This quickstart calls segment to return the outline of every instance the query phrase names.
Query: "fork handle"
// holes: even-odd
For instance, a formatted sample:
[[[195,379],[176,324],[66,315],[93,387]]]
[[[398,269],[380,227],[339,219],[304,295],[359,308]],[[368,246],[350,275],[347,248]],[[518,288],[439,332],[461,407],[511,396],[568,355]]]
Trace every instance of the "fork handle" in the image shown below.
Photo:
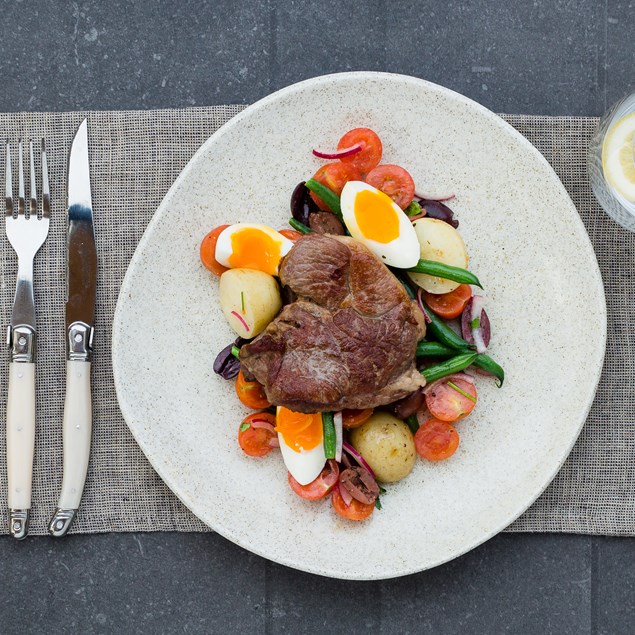
[[[27,536],[29,511],[31,507],[32,474],[35,434],[35,363],[11,362],[9,366],[9,376],[7,406],[7,465],[8,487],[9,531],[16,538],[21,539]]]
[[[66,371],[66,391],[63,422],[63,475],[62,488],[57,509],[49,525],[49,533],[56,537],[65,536],[79,507],[86,478],[90,452],[92,425],[92,406],[90,382],[91,362],[87,361],[68,360]]]

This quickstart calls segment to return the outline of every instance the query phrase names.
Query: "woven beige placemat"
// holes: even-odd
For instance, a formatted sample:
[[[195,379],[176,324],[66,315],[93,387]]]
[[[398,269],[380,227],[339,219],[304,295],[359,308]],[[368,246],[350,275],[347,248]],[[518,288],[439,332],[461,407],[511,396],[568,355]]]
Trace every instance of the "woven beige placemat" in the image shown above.
[[[60,489],[62,448],[61,431],[64,379],[65,194],[64,190],[66,157],[75,128],[86,114],[89,118],[93,191],[100,270],[97,303],[96,348],[94,360],[94,429],[90,468],[81,509],[72,530],[76,533],[169,530],[204,531],[208,529],[177,500],[151,467],[130,433],[119,411],[113,383],[110,353],[112,319],[121,282],[141,235],[165,193],[199,146],[221,125],[243,108],[239,105],[178,110],[65,113],[0,114],[0,136],[11,139],[44,137],[47,141],[52,185],[53,213],[50,234],[36,261],[36,299],[39,340],[37,376],[37,432],[31,534],[43,534]],[[621,535],[635,534],[635,483],[630,470],[635,461],[635,430],[632,381],[635,374],[635,329],[629,329],[635,322],[633,262],[635,238],[605,217],[590,192],[585,169],[585,148],[598,120],[592,118],[546,117],[513,115],[504,117],[523,134],[546,156],[567,188],[591,236],[605,282],[609,321],[608,345],[605,369],[596,400],[579,440],[559,474],[541,498],[509,529],[513,531],[551,531]],[[0,235],[0,325],[8,325],[15,284],[16,259],[3,231]],[[8,353],[0,358],[0,422],[5,420]],[[0,501],[6,501],[5,429],[0,424]],[[6,511],[0,502],[0,531],[6,532]]]

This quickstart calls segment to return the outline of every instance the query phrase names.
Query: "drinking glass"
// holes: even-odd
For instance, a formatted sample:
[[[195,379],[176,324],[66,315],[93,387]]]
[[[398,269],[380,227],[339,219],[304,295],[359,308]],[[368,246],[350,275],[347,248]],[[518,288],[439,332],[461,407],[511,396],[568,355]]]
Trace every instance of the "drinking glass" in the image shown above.
[[[590,182],[596,198],[609,216],[627,230],[635,232],[635,172],[635,93],[631,93],[611,107],[600,120],[598,128],[590,143],[587,160],[587,165]],[[621,143],[621,161],[632,161],[632,169],[629,163],[625,175],[623,170],[616,175],[616,159],[615,148],[617,143]],[[634,179],[630,190],[628,186],[629,174]]]

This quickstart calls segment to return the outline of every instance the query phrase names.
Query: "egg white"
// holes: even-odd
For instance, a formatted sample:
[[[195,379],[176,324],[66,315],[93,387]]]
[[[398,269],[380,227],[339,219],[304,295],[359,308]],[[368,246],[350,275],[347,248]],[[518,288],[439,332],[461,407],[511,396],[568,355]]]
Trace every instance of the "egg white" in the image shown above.
[[[259,224],[237,223],[226,228],[219,234],[216,245],[215,254],[216,260],[223,266],[230,268],[229,260],[233,252],[231,236],[235,233],[247,228],[258,229],[272,238],[280,244],[280,251],[281,257],[287,254],[293,246],[293,242],[285,237],[277,231],[267,226]]]
[[[287,445],[282,435],[278,432],[278,437],[280,445],[281,454],[286,467],[291,474],[300,485],[307,485],[317,478],[323,469],[327,459],[325,455],[323,439],[322,435],[320,441],[312,450],[297,452]]]
[[[348,181],[342,190],[340,202],[343,219],[352,237],[361,242],[380,258],[384,264],[405,269],[415,266],[419,262],[420,247],[417,235],[409,218],[401,208],[393,202],[392,206],[399,220],[399,236],[388,243],[381,243],[365,237],[359,227],[355,215],[355,200],[360,191],[366,190],[378,192],[376,188],[366,183],[359,181]]]
[[[291,474],[300,485],[306,485],[310,483],[318,477],[324,467],[326,460],[324,452],[323,442],[321,442],[314,448],[308,451],[303,451],[299,453],[290,448],[285,442],[281,434],[278,434],[280,445],[281,454],[286,467]]]

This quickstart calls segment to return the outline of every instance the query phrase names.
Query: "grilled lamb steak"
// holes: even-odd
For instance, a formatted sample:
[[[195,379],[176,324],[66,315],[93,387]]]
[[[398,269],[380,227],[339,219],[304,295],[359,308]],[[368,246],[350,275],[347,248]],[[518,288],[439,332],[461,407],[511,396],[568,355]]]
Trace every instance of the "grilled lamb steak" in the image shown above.
[[[390,403],[411,393],[426,382],[414,365],[416,343],[425,333],[424,318],[398,281],[376,256],[360,243],[348,237],[309,234],[299,239],[280,265],[280,281],[292,290],[298,299],[285,307],[260,335],[241,349],[240,361],[263,385],[270,402],[301,412],[312,412],[373,407]]]

